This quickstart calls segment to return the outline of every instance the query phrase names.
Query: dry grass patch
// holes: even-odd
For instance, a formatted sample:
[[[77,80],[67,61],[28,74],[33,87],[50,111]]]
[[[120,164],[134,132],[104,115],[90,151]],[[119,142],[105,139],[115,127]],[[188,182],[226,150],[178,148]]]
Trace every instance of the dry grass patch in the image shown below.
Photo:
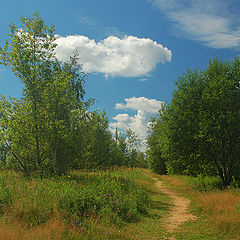
[[[0,224],[0,239],[3,240],[49,240],[53,239],[58,240],[62,239],[61,237],[65,230],[65,225],[59,221],[58,220],[54,220],[44,225],[33,228],[28,228],[21,225],[23,224],[3,224],[5,223]]]
[[[148,182],[150,181],[139,179],[141,180],[137,180],[136,182],[141,185],[144,186],[152,186],[152,183]]]
[[[17,228],[16,230],[16,227],[11,226],[3,224],[0,224],[0,239],[3,240],[23,240],[23,237],[20,231],[19,232]]]
[[[213,230],[229,233],[230,232],[236,232],[236,231],[240,233],[240,212],[238,209],[240,202],[240,195],[233,194],[231,191],[226,190],[219,192],[210,192],[199,194],[198,192],[196,195],[196,200],[197,198],[196,204],[197,208],[201,210],[205,214],[208,216],[207,221]]]
[[[204,230],[209,229],[209,232],[213,232],[217,236],[226,236],[222,239],[239,239],[234,237],[240,236],[240,193],[233,192],[230,190],[207,191],[203,192],[197,190],[188,184],[191,180],[189,177],[179,176],[161,176],[160,178],[175,189],[185,195],[185,194],[189,196],[192,200],[192,206],[195,210],[195,214],[201,217],[206,219],[204,225],[205,225]]]
[[[171,186],[176,189],[180,191],[186,192],[187,191],[192,191],[192,188],[188,185],[186,183],[185,179],[183,177],[179,176],[172,176],[162,175],[161,174],[160,179],[166,182]]]

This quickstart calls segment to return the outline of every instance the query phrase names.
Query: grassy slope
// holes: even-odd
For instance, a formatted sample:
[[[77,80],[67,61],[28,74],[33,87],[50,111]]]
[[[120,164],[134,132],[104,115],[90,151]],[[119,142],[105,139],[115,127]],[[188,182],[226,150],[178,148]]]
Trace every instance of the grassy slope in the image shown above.
[[[56,240],[99,239],[158,239],[164,235],[161,224],[161,218],[166,214],[169,207],[169,197],[157,192],[153,185],[153,181],[149,173],[144,172],[139,169],[121,169],[110,173],[98,172],[85,174],[74,172],[60,179],[28,180],[23,178],[13,172],[1,172],[0,177],[2,190],[0,189],[4,196],[0,196],[2,200],[0,228],[0,240],[20,240],[25,239],[29,240],[52,239]],[[71,207],[70,203],[76,204],[71,199],[71,193],[76,194],[75,187],[75,180],[84,182],[78,186],[88,193],[98,197],[104,195],[92,190],[88,192],[84,184],[96,184],[94,179],[97,178],[97,184],[101,183],[98,191],[104,188],[107,192],[112,191],[112,199],[114,194],[122,199],[126,205],[131,205],[131,201],[134,200],[134,196],[131,197],[131,191],[135,194],[141,194],[140,190],[136,192],[133,188],[128,190],[125,198],[118,192],[113,192],[116,186],[115,177],[120,180],[119,184],[131,187],[135,185],[131,183],[132,179],[140,184],[150,193],[151,197],[150,206],[147,214],[141,214],[136,218],[131,209],[135,210],[135,206],[129,206],[130,212],[134,217],[129,217],[128,221],[114,221],[119,219],[109,209],[112,203],[105,208],[106,214],[104,212],[100,220],[99,215],[89,214],[83,211],[84,217],[80,224],[75,224],[76,220],[78,216],[72,215],[67,214],[67,220],[64,215],[65,211],[59,211],[59,202],[54,199],[62,195],[58,194],[65,194],[70,199],[63,198],[67,203],[63,206],[67,209]],[[106,199],[110,196],[108,194],[103,200],[104,204],[110,204]],[[10,189],[10,196],[3,185]],[[129,183],[123,179],[131,179]],[[126,202],[130,196],[130,203]],[[73,183],[69,180],[74,178]],[[72,199],[76,198],[74,194]],[[109,173],[112,177],[108,177]],[[130,216],[128,212],[126,216]],[[106,180],[106,185],[103,184]],[[113,187],[111,190],[111,183]]]
[[[121,222],[121,224],[114,224],[110,221],[102,221],[96,216],[91,216],[85,219],[83,224],[77,226],[64,220],[59,212],[54,208],[50,218],[44,223],[30,227],[22,223],[21,216],[23,209],[27,209],[27,203],[32,200],[35,205],[39,202],[34,200],[34,194],[28,196],[28,201],[16,201],[18,204],[23,203],[26,205],[20,206],[14,206],[15,212],[11,210],[11,205],[2,209],[2,213],[0,227],[0,240],[42,240],[48,240],[52,239],[57,240],[67,240],[88,239],[103,240],[111,239],[136,240],[141,239],[145,240],[152,239],[166,239],[169,235],[165,232],[163,218],[168,212],[171,207],[171,199],[165,195],[158,192],[151,177],[157,177],[173,188],[181,194],[192,199],[192,212],[198,217],[197,221],[187,223],[181,226],[177,235],[177,239],[190,240],[236,240],[240,234],[240,195],[231,192],[230,190],[204,193],[199,192],[187,185],[184,177],[174,177],[154,175],[150,171],[139,169],[123,169],[114,171],[112,174],[118,177],[134,179],[146,189],[150,196],[150,207],[147,215],[142,215],[135,219],[129,222]],[[41,182],[35,181],[35,183],[30,182],[11,172],[11,180],[16,182],[23,197],[28,187],[33,187],[32,184],[46,186]],[[43,212],[43,217],[48,213]],[[13,213],[15,217],[10,217]]]

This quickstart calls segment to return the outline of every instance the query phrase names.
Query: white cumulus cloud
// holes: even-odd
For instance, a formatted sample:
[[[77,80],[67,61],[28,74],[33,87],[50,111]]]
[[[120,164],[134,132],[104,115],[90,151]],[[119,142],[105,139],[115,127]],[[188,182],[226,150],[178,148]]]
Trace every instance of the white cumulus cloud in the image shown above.
[[[125,103],[117,103],[115,106],[116,109],[127,109],[136,110],[140,110],[146,113],[157,113],[161,107],[162,104],[163,103],[155,99],[149,99],[145,97],[134,97],[136,96],[129,98],[125,98]]]
[[[70,36],[64,37],[59,36],[56,40],[57,47],[56,50],[56,54],[57,58],[63,61],[68,60],[70,55],[72,55],[76,50],[80,55],[80,60],[83,64],[83,70],[86,72],[99,72],[112,77],[116,76],[131,77],[143,76],[155,69],[158,63],[164,63],[171,60],[172,54],[170,50],[155,41],[148,38],[139,38],[132,36],[126,36],[122,38],[111,36],[99,42],[82,35],[74,35]]]
[[[182,0],[147,0],[152,2],[155,7],[164,12],[166,15],[174,24],[178,34],[183,35],[202,42],[208,46],[214,48],[240,48],[240,30],[239,23],[240,25],[239,5],[234,5],[238,3],[233,0],[211,0],[213,1],[205,0],[194,0],[190,1]]]
[[[126,113],[121,113],[112,118],[116,121],[109,124],[112,129],[115,129],[116,127],[122,131],[125,131],[130,128],[132,130],[136,133],[137,137],[144,142],[145,137],[146,139],[148,127],[148,123],[151,117],[158,113],[158,112],[161,108],[163,104],[164,103],[155,99],[150,99],[143,97],[130,97],[132,98],[127,98],[125,99],[125,103],[117,103],[115,106],[116,109],[123,110],[135,110],[136,112],[135,116],[130,116],[130,115]]]

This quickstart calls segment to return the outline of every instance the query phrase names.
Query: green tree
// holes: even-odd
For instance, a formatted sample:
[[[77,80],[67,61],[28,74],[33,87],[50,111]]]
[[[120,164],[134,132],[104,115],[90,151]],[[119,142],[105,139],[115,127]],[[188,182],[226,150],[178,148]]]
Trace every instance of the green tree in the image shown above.
[[[146,154],[145,153],[140,151],[139,153],[138,151],[137,162],[136,166],[138,167],[145,168],[147,168],[148,167],[146,158]]]
[[[204,90],[202,94],[201,106],[199,116],[201,120],[199,124],[199,132],[197,136],[201,143],[201,149],[200,150],[205,159],[210,163],[221,178],[224,186],[228,186],[231,182],[233,177],[239,180],[240,159],[239,155],[240,137],[240,130],[239,126],[240,120],[240,62],[238,57],[233,61],[223,62],[219,60],[214,60],[209,63],[209,66],[204,75],[206,80]]]
[[[150,135],[150,141],[155,142],[159,139],[163,139],[164,144],[161,150],[165,159],[168,172],[173,173],[196,175],[199,174],[218,175],[222,180],[224,186],[228,186],[231,182],[233,178],[239,179],[240,160],[239,156],[240,134],[239,124],[240,120],[240,62],[238,57],[233,61],[223,62],[217,59],[210,61],[208,68],[204,71],[189,71],[177,80],[176,84],[177,88],[174,92],[171,104],[160,118],[156,121],[153,132],[157,135]],[[155,129],[163,125],[163,136]]]
[[[199,129],[199,124],[201,120],[199,117],[199,112],[201,105],[202,91],[203,93],[205,79],[203,73],[196,70],[192,71],[188,70],[184,75],[180,77],[176,83],[177,89],[174,91],[172,101],[165,114],[165,121],[167,140],[167,147],[164,152],[167,159],[167,168],[169,173],[196,175],[204,171],[204,162],[203,164],[204,159],[199,149],[199,140],[197,136]],[[205,170],[209,170],[206,167]]]
[[[128,129],[126,134],[127,138],[126,139],[128,151],[128,166],[132,167],[136,167],[137,165],[138,152],[139,152],[140,141],[137,137],[136,133],[134,132],[130,129]]]
[[[159,115],[151,120],[150,124],[149,131],[147,138],[147,161],[149,166],[153,171],[154,172],[160,174],[165,174],[167,173],[166,168],[166,155],[168,144],[167,146],[166,139],[166,111],[167,105],[166,105],[162,107],[163,108],[159,111]]]
[[[9,149],[7,139],[7,134],[6,134],[8,127],[8,117],[10,114],[9,109],[10,111],[10,105],[4,96],[0,96],[0,161],[2,165],[6,166],[7,162],[7,156],[9,152]]]
[[[16,155],[16,153],[12,148],[11,140],[10,138],[12,129],[11,128],[10,120],[13,119],[15,114],[13,110],[13,104],[7,100],[4,96],[1,96],[0,101],[0,141],[2,153],[3,154],[1,157],[4,163],[5,167],[12,164],[8,162],[10,158],[9,158],[8,154],[11,153],[18,164],[21,168],[22,171],[27,174],[27,169],[20,158]]]
[[[72,146],[73,150],[76,154],[75,160],[73,168],[85,168],[90,169],[103,168],[117,164],[116,163],[116,158],[118,153],[116,145],[109,130],[109,124],[108,119],[105,112],[98,112],[96,111],[84,113],[86,112],[79,112],[79,111],[74,113],[74,116],[72,121],[73,127],[73,131]]]
[[[40,137],[39,114],[39,103],[41,100],[41,91],[45,84],[44,79],[42,79],[42,73],[47,70],[45,65],[48,65],[52,58],[55,45],[54,42],[55,38],[53,25],[49,29],[44,23],[44,22],[38,14],[34,14],[34,18],[21,18],[21,27],[17,28],[14,24],[10,24],[10,34],[11,42],[6,41],[4,48],[0,48],[0,55],[1,63],[11,67],[14,74],[21,80],[24,85],[24,89],[23,91],[26,98],[31,104],[30,106],[33,113],[35,133],[34,134],[36,160],[40,166],[42,163],[40,145]]]
[[[111,145],[111,160],[112,158],[111,165],[114,166],[127,166],[128,152],[126,140],[126,136],[119,132],[117,128],[115,130],[114,140]]]
[[[24,85],[22,99],[13,103],[13,114],[9,120],[8,136],[11,147],[22,163],[29,174],[34,171],[39,170],[41,174],[55,172],[60,173],[66,169],[74,157],[69,151],[69,145],[71,142],[71,115],[74,109],[86,109],[90,102],[83,102],[85,92],[84,87],[85,80],[87,75],[81,71],[81,65],[78,64],[78,56],[74,55],[67,63],[61,63],[55,58],[54,51],[56,46],[53,26],[48,27],[44,23],[43,19],[36,13],[33,18],[21,18],[21,27],[19,28],[10,23],[10,41],[6,41],[5,46],[0,49],[0,56],[1,64],[11,67],[14,74],[21,80]]]

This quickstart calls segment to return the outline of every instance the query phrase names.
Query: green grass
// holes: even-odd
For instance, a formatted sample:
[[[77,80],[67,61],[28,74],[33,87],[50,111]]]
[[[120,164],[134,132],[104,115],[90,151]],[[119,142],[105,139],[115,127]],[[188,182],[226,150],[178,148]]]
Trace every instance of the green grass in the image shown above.
[[[215,183],[217,182],[215,178],[195,179],[191,177],[181,176],[161,176],[160,178],[170,187],[180,194],[191,199],[190,211],[196,216],[198,220],[184,223],[175,234],[177,239],[186,240],[240,240],[240,215],[238,211],[238,207],[240,203],[240,195],[238,190],[232,188],[225,190],[220,190],[221,188]],[[203,181],[205,185],[203,188]]]
[[[196,176],[198,177],[186,177],[186,183],[192,187],[194,189],[202,192],[207,191],[219,190],[223,189],[222,181],[221,181],[220,177],[213,177],[201,175]]]
[[[157,239],[167,240],[173,235],[182,240],[236,240],[239,235],[240,205],[240,196],[238,191],[224,190],[211,190],[212,180],[198,179],[194,182],[189,177],[179,176],[160,176],[143,169],[132,169],[123,168],[105,171],[85,172],[74,171],[64,176],[45,179],[26,179],[14,172],[1,171],[0,176],[0,240],[48,240],[52,239],[59,240],[88,240],[92,239],[96,240],[109,239],[133,240]],[[151,177],[159,178],[182,195],[192,199],[191,212],[198,217],[196,221],[185,223],[173,234],[166,233],[164,226],[165,217],[173,206],[170,198],[160,192],[156,187]],[[205,185],[202,191],[203,180]]]
[[[141,169],[129,169],[123,168],[114,170],[90,172],[82,172],[74,171],[65,176],[45,179],[25,179],[14,172],[0,172],[0,191],[0,203],[2,202],[2,212],[0,224],[0,239],[6,240],[17,239],[42,239],[43,235],[47,239],[61,239],[65,240],[90,239],[159,239],[159,236],[165,236],[161,221],[162,217],[167,213],[170,206],[168,197],[158,192],[154,186],[151,174]]]
[[[8,207],[7,214],[13,220],[17,220],[31,227],[45,223],[58,213],[67,221],[78,225],[82,224],[85,219],[95,216],[106,222],[118,224],[124,221],[131,221],[135,220],[142,214],[146,214],[149,206],[149,197],[145,190],[131,179],[124,176],[115,176],[107,172],[95,172],[91,173],[83,172],[73,172],[66,176],[46,179],[34,179],[28,180],[23,178],[12,172],[3,172],[0,177],[0,210],[4,212],[4,208]]]

